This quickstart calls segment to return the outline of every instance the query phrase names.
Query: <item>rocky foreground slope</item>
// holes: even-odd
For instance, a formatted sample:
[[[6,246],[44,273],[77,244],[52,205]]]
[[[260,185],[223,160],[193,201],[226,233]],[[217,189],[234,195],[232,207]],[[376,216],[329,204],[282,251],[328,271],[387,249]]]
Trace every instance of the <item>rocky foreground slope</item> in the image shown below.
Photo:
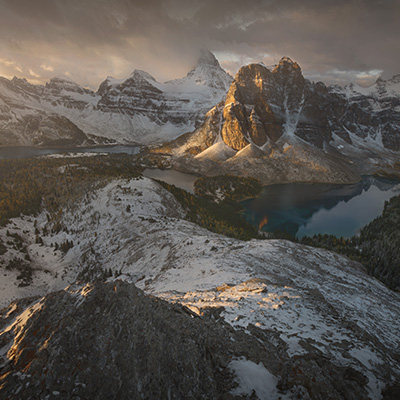
[[[388,81],[379,80],[375,85],[367,90],[353,85],[344,89],[337,86],[327,87],[322,82],[314,83],[303,78],[300,65],[285,56],[272,70],[261,64],[250,64],[240,69],[231,85],[225,100],[207,113],[204,124],[194,132],[183,136],[157,151],[174,156],[169,162],[176,168],[188,171],[200,171],[208,175],[227,173],[257,177],[266,183],[294,181],[323,182],[351,182],[357,180],[360,174],[370,174],[379,170],[391,170],[399,160],[400,140],[400,101],[398,77]]]
[[[34,268],[33,281],[30,286],[16,287],[16,272],[3,270],[1,293],[3,305],[12,298],[17,300],[1,311],[0,394],[6,398],[115,398],[150,398],[369,399],[396,399],[400,375],[400,296],[366,274],[361,266],[337,254],[280,240],[243,242],[217,235],[184,220],[185,212],[171,194],[149,179],[114,181],[86,197],[81,203],[65,211],[62,230],[54,234],[44,213],[34,223],[33,218],[15,219],[0,231],[1,237],[18,232],[24,240]],[[73,241],[74,246],[65,254],[55,249],[54,242]],[[43,236],[43,246],[35,242],[35,225],[41,231],[47,226],[48,235]],[[15,256],[17,251],[12,245],[2,258]],[[77,280],[81,282],[58,292],[53,291]],[[28,295],[41,295],[37,298],[18,300]],[[85,284],[97,278],[101,279],[96,283]]]
[[[71,146],[117,143],[144,144],[170,140],[185,132],[193,130],[204,119],[204,114],[225,96],[232,78],[220,66],[213,54],[207,51],[203,51],[196,65],[184,78],[162,83],[144,71],[136,70],[126,79],[120,80],[110,77],[100,84],[97,92],[84,88],[65,77],[51,79],[46,85],[32,85],[24,79],[14,78],[10,80],[0,77],[0,145]]]

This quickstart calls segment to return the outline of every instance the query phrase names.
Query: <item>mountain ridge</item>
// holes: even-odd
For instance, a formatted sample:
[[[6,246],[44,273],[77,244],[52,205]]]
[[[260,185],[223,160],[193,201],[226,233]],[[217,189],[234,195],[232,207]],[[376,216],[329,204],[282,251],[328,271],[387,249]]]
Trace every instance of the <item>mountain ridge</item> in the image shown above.
[[[110,143],[131,144],[139,143],[144,144],[170,140],[185,132],[192,130],[202,121],[204,115],[211,107],[222,99],[232,78],[221,67],[211,52],[202,52],[196,66],[183,78],[161,83],[145,71],[135,70],[125,79],[106,78],[99,86],[96,92],[82,87],[68,78],[60,77],[53,78],[44,85],[32,85],[26,79],[14,78],[8,81],[5,77],[0,79],[0,131],[4,133],[0,139],[0,145],[53,145],[56,137],[63,143],[67,139],[76,146]],[[70,124],[87,136],[77,139],[63,131],[63,127],[54,127],[50,138],[31,124],[31,120],[58,116],[68,119]]]
[[[218,171],[227,174],[232,173],[246,176],[261,177],[264,183],[278,183],[294,181],[313,182],[348,183],[360,180],[360,175],[374,173],[381,169],[391,170],[397,161],[400,148],[400,95],[379,96],[374,88],[368,96],[351,90],[334,86],[328,87],[321,82],[313,83],[303,77],[300,66],[289,58],[284,56],[276,66],[269,68],[261,63],[244,66],[238,71],[224,100],[206,114],[203,125],[196,130],[154,151],[170,156],[165,159],[166,165],[189,172],[199,171],[212,176]],[[248,151],[242,151],[249,145]],[[224,143],[230,150],[219,143]]]
[[[386,388],[399,381],[400,373],[398,347],[400,296],[366,274],[361,265],[335,253],[281,240],[251,240],[246,242],[216,234],[185,220],[185,211],[173,196],[154,181],[144,178],[112,180],[105,186],[87,194],[72,207],[64,210],[61,230],[54,231],[45,211],[35,217],[14,218],[8,226],[0,229],[2,239],[19,233],[33,259],[37,261],[30,286],[18,287],[12,284],[18,271],[5,270],[7,277],[2,280],[1,302],[7,303],[11,296],[20,298],[29,293],[40,297],[15,301],[1,312],[0,393],[10,398],[45,397],[55,391],[64,394],[73,392],[82,397],[94,397],[99,391],[99,375],[105,398],[116,392],[121,399],[141,387],[151,397],[159,397],[152,391],[169,387],[176,393],[187,388],[170,379],[172,370],[180,383],[192,377],[188,386],[197,394],[212,393],[216,384],[228,399],[240,395],[249,398],[293,399],[298,398],[321,400],[329,393],[339,399],[379,399]],[[262,369],[263,384],[248,387],[240,383],[249,361]],[[66,254],[54,248],[54,242],[62,244],[67,239],[75,244]],[[35,243],[35,227],[42,231],[42,245]],[[150,385],[148,378],[153,375],[162,385]],[[203,378],[209,375],[213,380],[205,389]],[[225,371],[215,379],[214,371]],[[18,252],[11,243],[9,251]],[[181,371],[179,365],[188,366]]]

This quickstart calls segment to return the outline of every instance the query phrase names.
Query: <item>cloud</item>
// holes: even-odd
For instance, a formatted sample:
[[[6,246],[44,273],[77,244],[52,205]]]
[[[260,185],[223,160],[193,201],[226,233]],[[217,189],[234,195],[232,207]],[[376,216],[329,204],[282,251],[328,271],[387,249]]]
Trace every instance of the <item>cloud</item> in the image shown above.
[[[0,59],[0,63],[8,67],[10,66],[14,66],[15,64],[14,62],[6,59]]]
[[[254,0],[245,2],[241,0],[68,0],[0,0],[0,51],[2,56],[25,69],[42,70],[42,79],[49,79],[52,75],[70,71],[72,78],[82,84],[95,87],[108,75],[125,78],[135,67],[146,70],[160,80],[182,77],[194,63],[200,49],[205,47],[217,53],[222,64],[234,74],[242,62],[263,61],[267,64],[277,62],[281,56],[287,55],[299,62],[306,73],[333,76],[331,71],[362,71],[381,70],[387,77],[400,72],[400,55],[397,49],[400,38],[400,2],[395,0]],[[53,66],[53,71],[41,67]]]
[[[306,75],[307,78],[313,81],[323,81],[330,84],[335,84],[344,85],[350,82],[356,82],[365,87],[372,85],[382,74],[384,72],[381,70],[371,70],[367,71],[347,70],[343,70],[333,69],[328,71],[327,71],[322,74],[317,71],[308,71]]]
[[[30,69],[28,71],[30,76],[34,78],[40,78],[41,76],[33,71],[34,70]]]
[[[24,73],[23,72],[22,68],[13,61],[12,61],[8,59],[0,58],[0,62],[1,66],[0,67],[0,71],[3,75],[4,76],[8,78],[12,78],[15,74],[15,72],[22,73]]]
[[[54,71],[54,67],[50,66],[51,65],[42,64],[41,63],[40,68],[45,71],[52,72]]]

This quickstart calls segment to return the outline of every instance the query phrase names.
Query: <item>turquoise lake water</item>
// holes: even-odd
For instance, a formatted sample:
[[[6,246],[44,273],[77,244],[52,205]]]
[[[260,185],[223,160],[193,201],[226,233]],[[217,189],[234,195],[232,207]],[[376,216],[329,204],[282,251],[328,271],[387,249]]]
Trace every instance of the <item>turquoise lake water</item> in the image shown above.
[[[400,184],[370,177],[365,177],[362,182],[352,185],[298,184],[290,184],[274,185],[266,187],[259,198],[248,200],[242,203],[245,208],[245,217],[248,222],[267,232],[282,231],[298,237],[309,236],[320,233],[332,234],[339,237],[351,237],[362,227],[381,214],[385,200],[400,194]]]

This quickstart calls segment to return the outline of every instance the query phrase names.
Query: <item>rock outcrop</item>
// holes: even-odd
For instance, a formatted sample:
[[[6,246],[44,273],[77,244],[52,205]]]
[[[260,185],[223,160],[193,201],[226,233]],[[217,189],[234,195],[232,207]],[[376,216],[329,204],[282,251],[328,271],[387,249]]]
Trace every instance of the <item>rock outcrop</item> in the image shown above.
[[[107,399],[218,398],[221,393],[228,393],[233,386],[232,374],[227,367],[230,361],[230,332],[219,324],[194,318],[188,309],[146,296],[132,284],[116,282],[107,284],[98,283],[75,292],[71,290],[56,292],[37,302],[23,313],[29,318],[23,322],[18,314],[23,304],[15,303],[1,322],[3,326],[17,317],[16,322],[2,338],[2,344],[11,339],[13,345],[8,352],[8,363],[2,366],[0,381],[1,398],[18,399],[45,398],[49,395],[72,399],[85,398]]]
[[[224,142],[235,150],[240,150],[251,143],[259,147],[284,140],[299,138],[309,144],[321,149],[331,144],[335,135],[350,144],[355,144],[350,137],[375,140],[378,132],[386,132],[382,137],[382,143],[376,142],[387,149],[398,150],[396,143],[400,138],[398,122],[400,117],[396,108],[400,101],[398,94],[393,94],[389,101],[386,96],[388,91],[383,89],[383,82],[376,83],[380,97],[374,97],[376,103],[380,104],[379,112],[371,113],[372,109],[361,102],[371,103],[372,94],[369,99],[359,93],[353,92],[351,97],[347,98],[337,87],[330,88],[319,82],[315,84],[304,79],[299,65],[285,56],[272,70],[261,64],[251,64],[240,69],[231,85],[225,100],[222,116],[215,112],[215,121],[222,117],[220,134]],[[385,115],[384,109],[392,109],[392,116]],[[209,130],[207,124],[201,130]],[[384,139],[390,135],[392,140]]]
[[[194,398],[233,399],[242,398],[261,399],[266,394],[275,399],[280,397],[324,400],[327,394],[334,399],[351,399],[370,398],[367,391],[368,378],[351,366],[337,366],[305,340],[302,346],[309,349],[308,354],[290,358],[283,342],[276,333],[249,325],[248,332],[234,329],[219,317],[219,312],[211,309],[200,317],[186,307],[147,296],[132,284],[118,281],[109,283],[97,283],[80,288],[72,288],[51,294],[42,299],[17,301],[2,313],[1,328],[7,327],[2,336],[2,345],[11,344],[0,372],[0,393],[3,398],[12,399],[50,398],[143,399],[168,398],[173,399]],[[253,390],[243,385],[249,366],[258,368],[266,382],[252,382]]]

